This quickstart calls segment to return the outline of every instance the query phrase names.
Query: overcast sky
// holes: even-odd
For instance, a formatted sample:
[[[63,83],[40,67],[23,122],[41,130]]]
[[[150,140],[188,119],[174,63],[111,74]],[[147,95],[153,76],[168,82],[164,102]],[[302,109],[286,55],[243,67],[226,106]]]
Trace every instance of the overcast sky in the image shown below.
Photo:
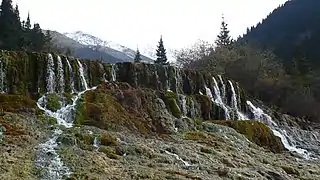
[[[156,0],[70,0],[13,0],[14,3],[18,3],[22,19],[26,18],[28,12],[30,10],[31,20],[40,24],[43,29],[47,29],[56,30],[60,32],[71,32],[79,30],[100,37],[105,40],[112,41],[135,49],[138,44],[141,50],[150,47],[155,47],[161,35],[163,35],[164,44],[167,49],[177,49],[189,46],[199,39],[214,41],[219,31],[222,13],[224,14],[233,38],[245,33],[247,27],[254,25],[267,15],[274,9],[287,0]]]

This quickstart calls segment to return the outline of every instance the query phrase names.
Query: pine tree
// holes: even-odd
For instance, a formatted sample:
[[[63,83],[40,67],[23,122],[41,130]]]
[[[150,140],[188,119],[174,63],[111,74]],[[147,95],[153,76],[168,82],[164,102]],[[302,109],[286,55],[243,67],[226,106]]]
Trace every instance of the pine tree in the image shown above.
[[[228,25],[225,21],[224,16],[222,16],[222,19],[220,31],[219,35],[217,37],[216,43],[217,47],[227,47],[231,45],[232,44],[232,40],[229,34],[231,32],[228,29]]]
[[[31,49],[32,51],[36,51],[37,52],[42,51],[46,43],[46,38],[44,34],[43,34],[39,24],[35,23],[37,24],[34,24],[33,29],[31,31],[31,43],[32,41]]]
[[[163,44],[162,35],[159,42],[159,43],[157,47],[157,51],[156,49],[157,53],[156,51],[157,58],[155,62],[157,64],[166,65],[168,64],[166,54],[166,49],[165,49]]]
[[[31,27],[30,14],[28,13],[27,21],[23,21],[22,25],[23,33],[23,45],[22,49],[26,51],[28,51],[32,50],[32,38]]]
[[[134,60],[134,62],[139,63],[141,60],[141,55],[139,49],[137,48],[136,54]]]
[[[21,25],[18,6],[17,5],[15,9],[13,9],[11,0],[3,0],[0,7],[1,11],[0,18],[0,39],[1,41],[0,48],[10,50],[18,50],[21,44],[20,40],[21,36]]]
[[[50,32],[50,30],[47,30],[45,34],[44,39],[45,43],[43,49],[44,51],[51,52],[54,48],[54,46],[52,42],[52,36]],[[71,54],[71,50],[70,49],[70,54],[65,54],[68,56],[72,55]],[[66,53],[69,53],[67,50]]]
[[[25,23],[24,28],[25,30],[30,31],[31,29],[31,24],[30,17],[30,13],[28,13],[27,21]]]

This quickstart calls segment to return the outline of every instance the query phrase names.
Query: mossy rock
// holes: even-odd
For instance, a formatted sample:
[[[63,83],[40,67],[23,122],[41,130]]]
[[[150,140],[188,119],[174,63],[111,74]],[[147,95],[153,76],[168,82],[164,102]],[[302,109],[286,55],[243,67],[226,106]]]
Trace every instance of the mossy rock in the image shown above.
[[[279,153],[283,152],[285,150],[284,146],[281,141],[280,138],[276,137],[270,129],[264,124],[260,122],[251,120],[249,121],[228,121],[222,120],[220,121],[212,121],[213,123],[222,125],[230,127],[234,129],[238,132],[246,136],[251,142],[255,143],[260,146],[268,149],[272,151],[272,152]]]
[[[178,98],[178,94],[173,92],[172,92],[169,91],[165,93],[165,102],[167,107],[174,117],[175,116],[176,118],[180,118],[182,117],[182,113],[180,109],[178,103],[177,105]]]
[[[154,94],[150,94],[146,91],[140,90],[135,90],[131,92],[141,101],[144,106],[138,107],[136,111],[132,111],[126,106],[131,104],[120,104],[127,102],[122,102],[121,98],[118,98],[119,94],[125,90],[120,90],[121,87],[126,88],[128,87],[120,83],[104,83],[95,90],[89,91],[85,93],[78,103],[76,110],[76,117],[75,124],[94,126],[101,129],[117,131],[121,131],[128,130],[136,132],[143,134],[150,134],[155,129],[152,123],[140,115],[147,112],[149,109],[151,114],[153,108],[149,104],[154,102],[149,98],[155,95]]]
[[[286,166],[281,166],[282,169],[288,174],[296,175],[299,176],[300,175],[299,171],[292,167]]]
[[[0,95],[0,107],[1,111],[6,112],[20,113],[21,112],[36,112],[34,113],[40,112],[40,109],[37,107],[36,102],[29,98],[25,96],[21,95],[2,94],[0,94]]]
[[[114,137],[110,135],[102,135],[100,138],[100,144],[106,146],[117,146],[117,139]]]
[[[59,95],[54,93],[52,94],[48,94],[46,97],[47,101],[47,105],[46,107],[50,110],[54,112],[55,112],[61,108],[60,99]]]

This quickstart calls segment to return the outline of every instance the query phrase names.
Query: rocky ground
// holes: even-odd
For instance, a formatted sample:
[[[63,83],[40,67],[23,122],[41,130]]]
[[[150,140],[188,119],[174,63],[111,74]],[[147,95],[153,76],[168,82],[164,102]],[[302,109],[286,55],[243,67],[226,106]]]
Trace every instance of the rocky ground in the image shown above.
[[[77,126],[65,130],[58,140],[60,145],[58,151],[61,155],[64,162],[73,173],[68,179],[204,179],[274,179],[278,180],[285,179],[320,179],[320,163],[305,160],[292,153],[287,152],[279,153],[274,153],[251,142],[243,135],[228,127],[211,123],[206,121],[195,130],[168,135],[145,136],[127,131],[120,132],[108,131],[88,126]],[[50,131],[46,128],[49,121],[45,119],[39,119],[21,115],[6,113],[1,119],[1,123],[6,129],[0,148],[1,156],[0,179],[39,179],[38,175],[40,170],[33,166],[36,152],[35,147],[47,137]]]
[[[58,147],[56,149],[62,160],[72,173],[69,177],[65,176],[64,179],[99,179],[104,180],[125,179],[194,179],[198,180],[221,179],[248,179],[289,180],[293,179],[316,180],[320,179],[320,160],[306,160],[291,152],[285,151],[281,143],[264,124],[254,121],[205,121],[195,118],[183,118],[179,108],[175,108],[176,103],[168,103],[174,94],[163,95],[164,102],[153,90],[132,89],[126,85],[120,84],[119,87],[114,85],[98,87],[96,90],[87,92],[78,104],[73,127],[67,128],[57,125],[55,120],[44,115],[36,106],[34,101],[18,96],[0,96],[0,149],[0,179],[51,179],[41,177],[44,171],[35,165],[39,144],[46,142],[52,135],[53,129],[59,129],[63,132],[57,138]],[[48,97],[48,106],[55,107],[59,98]],[[206,103],[202,103],[201,109],[197,110],[199,114],[206,113]],[[305,136],[297,134],[297,138]],[[165,107],[172,105],[169,110]],[[316,143],[314,148],[319,147]]]

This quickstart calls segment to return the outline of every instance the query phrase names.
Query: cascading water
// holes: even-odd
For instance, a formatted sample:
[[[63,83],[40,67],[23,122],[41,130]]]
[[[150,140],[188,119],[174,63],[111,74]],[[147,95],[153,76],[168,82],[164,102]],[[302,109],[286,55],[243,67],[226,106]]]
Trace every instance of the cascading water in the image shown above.
[[[116,72],[115,68],[115,64],[112,64],[111,71],[111,77],[113,82],[117,80]]]
[[[85,90],[89,89],[88,88],[88,86],[85,79],[83,66],[82,65],[80,61],[78,59],[77,62],[79,66],[79,70],[81,81],[81,83]]]
[[[59,155],[56,151],[58,147],[57,138],[62,134],[62,130],[56,129],[55,128],[50,139],[44,143],[36,147],[38,151],[37,158],[35,164],[41,168],[41,175],[43,179],[48,179],[52,180],[61,179],[65,176],[71,175],[71,173],[68,167],[64,165]],[[77,103],[78,99],[80,98],[82,94],[89,90],[95,89],[96,87],[89,89],[86,81],[84,75],[83,68],[80,62],[78,60],[79,66],[80,78],[81,82],[85,89],[84,91],[80,92],[72,98],[72,103],[66,105],[60,109],[54,112],[46,108],[47,99],[46,95],[51,92],[49,91],[38,100],[37,105],[41,110],[45,111],[46,115],[56,119],[58,125],[64,126],[68,128],[72,127],[75,115],[75,110]],[[48,72],[49,76],[51,71],[49,67]],[[49,81],[53,79],[49,78],[46,80]],[[50,61],[50,56],[47,60]],[[51,87],[47,89],[52,90]],[[51,84],[48,81],[47,84]]]
[[[46,80],[47,84],[46,88],[48,93],[54,93],[55,91],[55,78],[54,67],[54,63],[53,58],[51,54],[48,54],[47,69],[47,78]]]
[[[195,116],[195,105],[193,99],[190,99],[190,116],[191,118]]]
[[[100,144],[99,139],[98,141],[98,137],[96,137],[94,138],[93,147],[94,147],[96,151],[98,151]]]
[[[231,81],[229,79],[228,82],[230,85],[232,94],[231,97],[231,107],[236,111],[238,120],[246,120],[248,119],[244,114],[239,111],[237,100],[237,95],[235,91],[234,87]]]
[[[296,153],[300,154],[307,159],[310,159],[310,155],[311,155],[307,150],[300,148],[297,147],[297,146],[292,139],[287,133],[286,130],[285,130],[281,128],[274,122],[270,116],[263,112],[263,110],[254,106],[250,101],[248,101],[246,102],[249,107],[249,108],[253,115],[255,120],[259,121],[265,124],[272,130],[274,135],[280,138],[282,142],[286,149],[287,149],[290,151],[296,152]]]
[[[165,72],[166,83],[166,87],[167,91],[171,91],[170,82],[170,80],[168,70],[168,66],[164,66]]]
[[[213,99],[212,94],[210,88],[209,90],[211,94],[211,100],[212,98],[214,102],[225,111],[225,116],[227,121],[228,120],[230,119],[229,110],[227,106],[226,106],[222,100],[219,87],[217,82],[215,78],[213,77],[212,76],[214,83],[214,87],[215,99]],[[206,91],[208,91],[207,89],[206,87]]]
[[[179,69],[178,69],[175,67],[173,67],[174,71],[174,74],[175,78],[174,76],[175,82],[175,92],[178,93],[179,93],[180,80],[179,82],[180,78],[180,76]]]
[[[71,93],[74,93],[75,91],[74,83],[74,79],[73,70],[71,65],[68,59],[66,59],[69,71],[70,85],[71,89]]]
[[[222,93],[221,97],[222,95],[222,101],[225,102],[226,102],[225,98],[226,100],[225,96],[226,98],[226,85],[225,85],[221,75],[218,75],[221,85],[222,83],[221,95]]]
[[[36,157],[36,163],[35,161],[36,166],[40,167],[41,169],[40,176],[41,176],[43,180],[48,180],[46,179],[53,180],[59,180],[63,178],[63,176],[69,176],[71,173],[68,167],[64,165],[59,155],[56,151],[57,146],[58,148],[57,139],[58,137],[62,132],[63,131],[55,129],[53,133],[52,137],[46,142],[42,144],[35,148],[39,151]]]
[[[57,56],[58,73],[59,83],[59,91],[57,92],[62,93],[64,92],[65,83],[64,78],[64,73],[62,61],[60,56]]]
[[[180,102],[180,108],[182,111],[182,116],[185,117],[186,117],[188,112],[187,112],[186,97],[186,96],[182,94],[178,94],[179,104]]]
[[[0,58],[0,93],[5,93],[7,91],[6,88],[6,81],[5,83],[6,75],[4,63],[2,60],[2,58]]]

